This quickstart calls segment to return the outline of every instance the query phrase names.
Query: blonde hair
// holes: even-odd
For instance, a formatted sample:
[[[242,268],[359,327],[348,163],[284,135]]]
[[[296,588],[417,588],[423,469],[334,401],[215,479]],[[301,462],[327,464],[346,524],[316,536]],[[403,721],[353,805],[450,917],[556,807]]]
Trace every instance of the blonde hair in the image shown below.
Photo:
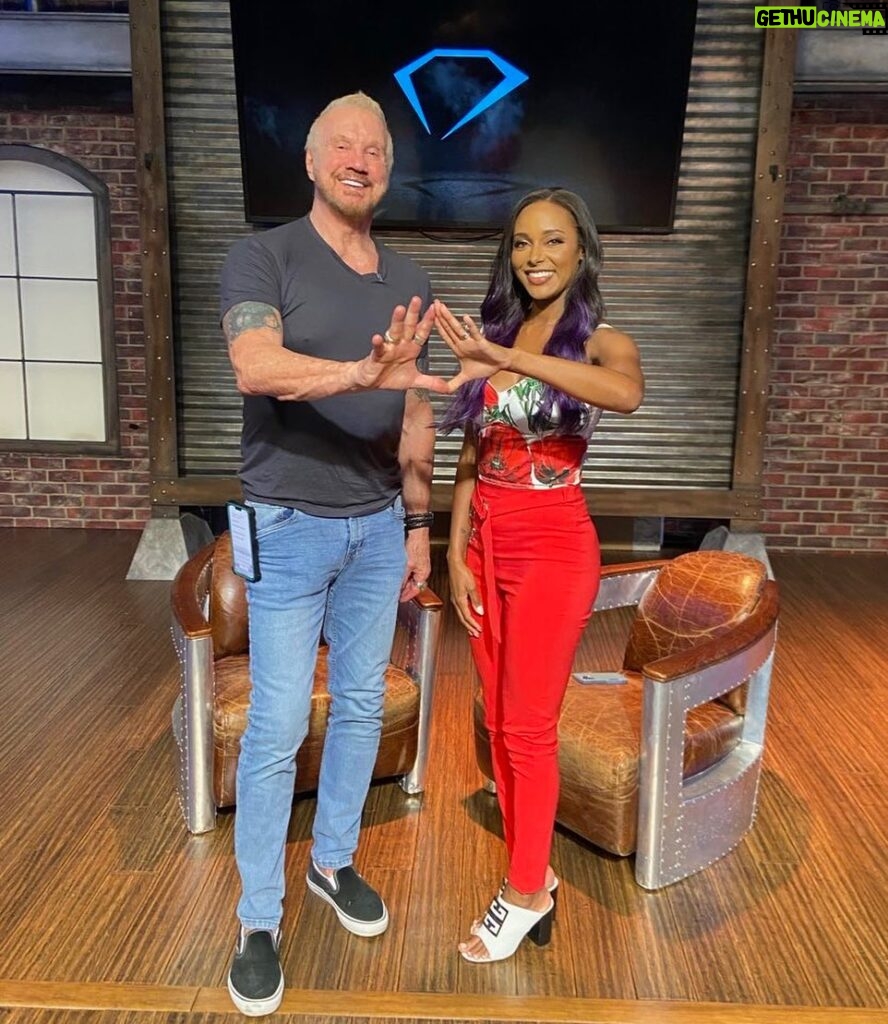
[[[381,121],[385,135],[385,161],[387,170],[391,170],[393,163],[393,142],[382,107],[373,99],[361,91],[333,99],[320,113],[313,122],[306,137],[305,151],[314,150],[318,147],[318,133],[319,125],[325,115],[334,110],[344,107],[353,107],[371,112]]]

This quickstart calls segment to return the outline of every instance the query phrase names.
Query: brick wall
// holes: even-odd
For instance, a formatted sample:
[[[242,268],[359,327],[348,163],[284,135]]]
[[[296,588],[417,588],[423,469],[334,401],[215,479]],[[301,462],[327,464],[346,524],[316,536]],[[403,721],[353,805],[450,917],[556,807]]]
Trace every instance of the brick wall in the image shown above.
[[[147,417],[142,311],[139,217],[135,172],[132,115],[73,110],[64,112],[28,111],[0,112],[0,143],[31,144],[61,153],[85,166],[109,187],[114,293],[114,324],[119,401],[121,454],[92,457],[63,455],[49,451],[40,454],[0,451],[0,526],[84,526],[108,528],[140,528],[150,516]]]
[[[783,226],[764,479],[764,530],[770,549],[888,551],[888,215],[841,216],[787,213]],[[837,194],[888,201],[888,95],[847,94],[842,96],[797,95],[792,117],[787,203],[831,200]]]

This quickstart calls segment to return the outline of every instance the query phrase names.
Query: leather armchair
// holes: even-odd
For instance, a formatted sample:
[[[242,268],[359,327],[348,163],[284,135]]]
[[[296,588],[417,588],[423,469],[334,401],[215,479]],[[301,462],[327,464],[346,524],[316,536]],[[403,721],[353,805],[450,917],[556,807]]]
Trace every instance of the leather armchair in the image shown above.
[[[237,757],[248,711],[250,690],[246,590],[244,581],[232,572],[230,537],[226,532],[187,561],[173,581],[171,599],[173,640],[181,667],[181,691],[174,704],[172,720],[180,755],[179,795],[186,826],[194,834],[214,829],[217,808],[234,805]],[[428,741],[442,603],[436,595],[427,590],[399,607],[398,622],[386,683],[381,743],[372,778],[400,777],[401,786],[409,795],[423,791],[428,753]],[[329,702],[326,686],[326,649],[321,647],[316,668],[309,733],[297,755],[296,793],[312,792],[317,784]]]
[[[778,589],[762,561],[726,551],[697,551],[668,560],[605,566],[594,612],[637,605],[622,663],[623,685],[582,685],[575,674],[569,681],[559,724],[560,797],[556,821],[594,844],[620,856],[636,853],[635,875],[642,888],[658,889],[704,868],[733,849],[752,826],[754,820],[778,617]],[[488,780],[493,775],[480,698],[475,701],[475,745],[479,767]]]

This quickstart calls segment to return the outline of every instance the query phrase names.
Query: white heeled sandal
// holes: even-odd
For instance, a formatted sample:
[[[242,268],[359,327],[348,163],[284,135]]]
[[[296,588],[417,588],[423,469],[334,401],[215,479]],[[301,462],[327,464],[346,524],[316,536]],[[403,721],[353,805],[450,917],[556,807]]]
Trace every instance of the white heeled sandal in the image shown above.
[[[552,883],[546,886],[547,889],[552,898],[553,903],[552,910],[552,922],[554,925],[556,919],[559,887],[559,878],[554,876]],[[498,893],[499,898],[503,896],[507,883],[507,878],[503,876]],[[474,934],[477,928],[481,927],[482,919],[478,918],[473,921],[470,931]]]
[[[550,896],[549,906],[544,911],[534,911],[509,903],[498,894],[494,899],[480,923],[472,928],[472,933],[482,940],[487,951],[487,956],[476,956],[460,948],[460,955],[469,963],[487,963],[506,959],[514,954],[523,939],[527,936],[538,946],[545,946],[550,942],[554,903]]]

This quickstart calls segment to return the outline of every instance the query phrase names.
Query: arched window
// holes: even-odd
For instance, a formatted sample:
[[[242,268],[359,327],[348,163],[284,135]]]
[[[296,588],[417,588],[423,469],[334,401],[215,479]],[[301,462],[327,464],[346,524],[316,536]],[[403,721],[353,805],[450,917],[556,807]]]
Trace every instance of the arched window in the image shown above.
[[[119,433],[114,352],[109,203],[106,185],[71,159],[35,146],[0,145],[0,446],[6,449],[92,452],[117,450]]]

